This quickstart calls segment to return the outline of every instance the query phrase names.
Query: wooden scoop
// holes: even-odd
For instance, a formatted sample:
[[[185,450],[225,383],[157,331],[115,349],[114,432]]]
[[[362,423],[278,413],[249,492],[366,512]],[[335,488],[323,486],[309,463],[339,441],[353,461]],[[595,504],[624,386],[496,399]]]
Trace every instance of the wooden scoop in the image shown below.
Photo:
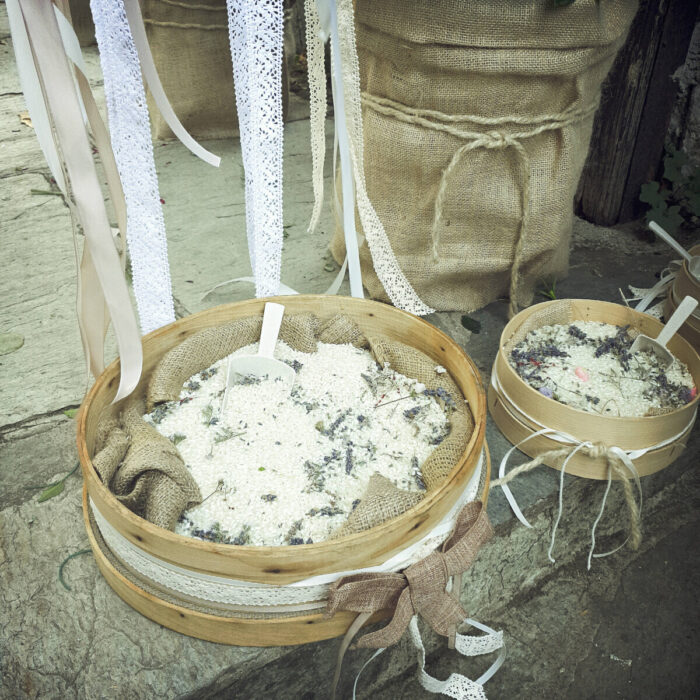
[[[641,334],[636,337],[631,347],[631,352],[647,351],[656,354],[663,366],[669,366],[674,360],[674,356],[667,350],[666,345],[696,308],[698,304],[698,300],[690,296],[686,296],[669,319],[655,340],[651,338]]]
[[[234,384],[237,376],[243,376],[266,377],[271,380],[279,380],[284,382],[290,390],[294,382],[296,372],[291,366],[279,360],[274,359],[274,352],[285,308],[282,304],[267,302],[265,306],[259,347],[257,355],[245,355],[230,357],[228,362],[226,386],[221,406],[220,415],[224,413],[226,407],[231,386]]]
[[[700,256],[692,256],[669,234],[660,226],[656,222],[650,221],[649,228],[683,257],[687,262],[687,266],[690,273],[696,280],[700,280]]]

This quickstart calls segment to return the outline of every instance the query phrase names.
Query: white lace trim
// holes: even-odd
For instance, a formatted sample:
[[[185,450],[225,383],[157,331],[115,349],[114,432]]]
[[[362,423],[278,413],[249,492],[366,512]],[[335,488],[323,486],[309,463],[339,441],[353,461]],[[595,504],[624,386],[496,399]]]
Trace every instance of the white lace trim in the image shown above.
[[[421,300],[399,267],[384,228],[373,207],[367,194],[364,172],[364,155],[359,70],[359,64],[356,48],[353,5],[352,0],[337,0],[337,18],[339,33],[339,49],[343,74],[343,92],[345,100],[345,119],[347,128],[350,154],[352,161],[357,209],[372,257],[375,271],[394,306],[419,315],[424,315],[435,311]],[[323,65],[323,53],[312,48],[308,55],[310,81],[317,82],[325,69]],[[312,115],[317,114],[314,124],[318,125],[318,114],[323,107],[317,103],[322,98],[319,90],[311,92]],[[318,152],[318,136],[312,136],[312,150],[315,146],[318,160],[323,156],[323,151]],[[318,13],[316,6],[308,7],[315,0],[307,0],[307,15]]]
[[[316,10],[316,0],[305,0],[305,11],[308,78],[310,97],[310,123],[312,166],[312,178],[314,198],[314,204],[308,229],[309,234],[315,230],[318,224],[323,204],[324,183],[325,133],[325,123],[327,112],[327,91],[324,64],[325,58],[324,43],[321,37],[321,27],[318,14]]]
[[[250,261],[256,283],[256,297],[276,295],[279,291],[283,237],[282,183],[283,131],[281,82],[283,52],[283,0],[227,0],[230,42],[234,74],[234,82],[245,177],[246,222]]]
[[[443,543],[451,531],[457,516],[463,505],[476,498],[484,462],[483,455],[463,493],[445,518],[423,538],[379,566],[320,575],[284,586],[255,583],[197,572],[165,561],[143,550],[128,540],[108,522],[91,499],[90,505],[100,532],[110,550],[126,565],[154,583],[171,591],[193,598],[222,604],[269,607],[317,602],[325,604],[328,587],[332,582],[342,577],[363,572],[400,571],[423,558]]]
[[[483,636],[463,635],[456,635],[455,648],[459,653],[465,656],[474,656],[486,654],[501,650],[499,656],[486,673],[475,682],[462,674],[452,673],[446,680],[441,681],[428,674],[425,670],[425,651],[418,627],[417,616],[414,616],[409,625],[410,636],[418,652],[418,675],[420,683],[428,692],[444,694],[456,700],[487,700],[483,685],[501,666],[505,657],[505,651],[502,631],[496,631],[473,620],[466,620],[471,624],[478,627],[487,633]]]
[[[112,144],[127,204],[127,240],[131,263],[133,284],[142,332],[147,333],[175,320],[165,228],[155,166],[148,111],[139,61],[122,0],[90,0],[104,80],[104,85]]]

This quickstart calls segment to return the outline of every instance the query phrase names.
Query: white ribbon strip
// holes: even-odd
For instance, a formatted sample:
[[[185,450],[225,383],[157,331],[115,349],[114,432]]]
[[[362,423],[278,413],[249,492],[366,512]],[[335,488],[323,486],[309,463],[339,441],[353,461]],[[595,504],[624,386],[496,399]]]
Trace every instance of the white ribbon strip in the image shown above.
[[[31,48],[19,5],[17,0],[6,0],[6,5],[18,73],[21,87],[34,130],[47,163],[53,177],[62,193],[66,195],[66,185],[61,166],[61,160],[54,142],[53,134]],[[59,28],[65,43],[65,39],[59,20]],[[57,19],[62,14],[56,10]],[[71,60],[75,61],[77,57],[71,56]]]
[[[334,280],[325,292],[321,293],[324,295],[334,295],[338,293],[344,279],[347,268],[348,262],[346,257],[341,267]],[[255,278],[251,277],[239,277],[219,283],[207,291],[200,297],[200,301],[204,301],[207,296],[218,289],[227,285],[237,283],[246,283],[255,285]],[[280,281],[278,295],[297,295],[300,293]]]
[[[40,83],[40,91],[44,97],[44,110],[49,124],[55,131],[55,152],[60,155],[58,166],[63,170],[63,183],[69,183],[77,217],[83,227],[87,247],[94,269],[95,277],[99,282],[115,331],[121,362],[120,382],[115,401],[127,396],[138,383],[142,362],[142,349],[125,281],[107,217],[103,197],[83,121],[83,116],[75,86],[75,76],[70,69],[53,5],[39,0],[21,0],[15,9],[19,9],[24,22],[31,53],[35,61],[35,74]],[[98,337],[104,332],[101,326],[96,330]]]
[[[516,419],[523,418],[541,428],[528,436],[508,450],[499,464],[499,479],[506,475],[506,468],[512,454],[530,439],[541,435],[565,445],[570,445],[575,448],[567,458],[563,466],[560,480],[559,513],[552,536],[552,541],[548,555],[553,562],[551,554],[554,543],[554,537],[561,514],[563,485],[565,466],[577,451],[586,447],[593,447],[593,443],[581,440],[568,434],[545,426],[517,406],[503,388],[498,379],[496,364],[494,363],[492,370],[491,383],[494,390],[508,401],[508,406],[504,405],[504,409],[517,413]],[[624,450],[614,445],[608,448],[616,455],[630,472],[635,481],[639,494],[639,511],[641,516],[643,494],[639,475],[634,465],[634,460],[638,459],[650,451],[656,450],[675,442],[691,428],[695,419],[696,410],[687,426],[676,435],[651,446],[636,450]],[[608,471],[608,485],[600,513],[593,527],[592,536],[593,541],[588,560],[588,569],[592,557],[598,558],[608,556],[619,550],[627,541],[618,547],[606,553],[594,554],[595,540],[595,527],[602,516],[612,476],[610,468]],[[502,484],[501,488],[513,512],[523,525],[529,528],[533,527],[524,516],[507,484]]]
[[[174,111],[165,93],[156,68],[150,48],[138,0],[125,0],[124,5],[127,18],[144,77],[160,113],[174,134],[188,150],[205,162],[215,167],[220,167],[221,158],[207,150],[193,138],[181,123]]]
[[[498,670],[503,664],[506,654],[503,633],[467,617],[464,621],[487,634],[483,636],[456,634],[455,649],[464,656],[472,657],[499,651],[498,657],[484,674],[475,681],[461,674],[453,673],[443,682],[429,675],[425,670],[425,650],[418,626],[418,616],[414,615],[409,624],[410,637],[418,653],[418,674],[420,683],[428,692],[444,694],[456,700],[486,700],[484,685]],[[365,663],[356,676],[353,688],[353,700],[356,700],[357,684],[362,673],[369,664],[386,649],[381,647]]]
[[[673,283],[677,275],[678,270],[682,264],[682,260],[672,260],[668,267],[663,270],[658,281],[653,287],[648,290],[638,290],[646,292],[640,297],[635,296],[627,301],[635,301],[639,300],[639,302],[635,307],[636,311],[645,312],[650,306],[655,299],[661,296],[665,296],[668,289]]]
[[[123,0],[90,0],[102,68],[112,144],[124,190],[127,207],[127,239],[131,262],[133,286],[138,308],[142,332],[147,333],[175,320],[165,227],[157,179],[150,128],[150,123],[140,65]]]
[[[336,0],[316,0],[318,5],[326,5],[327,9],[320,12],[319,17],[329,16],[329,27],[321,27],[325,34],[329,29],[331,41],[332,85],[334,108],[335,133],[340,151],[343,211],[343,225],[351,293],[351,297],[364,298],[361,274],[357,233],[355,223],[355,188],[349,146],[349,139],[347,125],[342,63],[338,26]]]
[[[130,567],[159,585],[181,593],[195,593],[204,600],[235,605],[245,604],[262,606],[298,604],[313,601],[321,601],[320,605],[324,605],[328,586],[341,577],[360,573],[397,571],[403,569],[427,555],[443,542],[452,530],[456,518],[463,505],[478,497],[477,493],[484,464],[483,453],[473,474],[459,499],[437,526],[417,542],[411,545],[379,565],[356,570],[336,572],[316,576],[285,585],[263,584],[207,574],[180,567],[153,555],[138,547],[127,539],[110,524],[90,498],[90,504],[100,532],[110,549]]]

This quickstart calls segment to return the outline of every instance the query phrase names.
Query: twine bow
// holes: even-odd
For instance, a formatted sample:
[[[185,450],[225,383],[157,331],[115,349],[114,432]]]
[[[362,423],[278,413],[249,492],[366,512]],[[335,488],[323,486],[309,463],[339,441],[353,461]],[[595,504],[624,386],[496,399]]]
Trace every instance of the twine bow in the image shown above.
[[[521,212],[511,270],[510,293],[510,315],[518,313],[518,292],[524,244],[528,229],[530,210],[530,161],[522,141],[545,132],[558,130],[592,116],[598,108],[598,99],[580,108],[574,107],[566,109],[561,112],[533,117],[524,116],[484,117],[473,115],[451,115],[432,110],[410,107],[394,101],[367,93],[362,93],[362,104],[377,112],[411,124],[415,124],[434,131],[444,132],[466,142],[456,150],[449,164],[442,174],[436,197],[431,235],[433,260],[437,261],[440,241],[440,224],[449,178],[464,154],[477,148],[496,149],[512,148],[516,152],[520,189]],[[454,124],[466,124],[485,126],[508,126],[527,125],[529,129],[513,132],[494,130],[483,132],[468,130]]]
[[[456,596],[446,591],[450,577],[459,575],[470,567],[480,547],[494,535],[482,502],[474,502],[466,504],[459,515],[453,531],[441,548],[399,573],[366,573],[343,577],[330,587],[326,614],[330,616],[340,609],[360,613],[364,619],[379,610],[394,609],[392,620],[380,630],[365,635],[358,640],[357,646],[363,648],[382,648],[395,644],[401,638],[414,615],[419,614],[438,634],[452,636],[456,628],[467,616]]]

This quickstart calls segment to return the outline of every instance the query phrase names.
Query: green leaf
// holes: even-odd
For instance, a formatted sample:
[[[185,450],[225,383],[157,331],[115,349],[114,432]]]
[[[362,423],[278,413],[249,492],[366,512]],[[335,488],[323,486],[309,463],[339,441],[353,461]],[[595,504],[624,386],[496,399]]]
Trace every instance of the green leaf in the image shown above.
[[[79,409],[75,408],[71,409],[68,409],[63,412],[65,416],[71,419],[75,418],[77,414]]]
[[[700,193],[693,193],[688,196],[687,200],[688,208],[692,214],[696,216],[700,216]]]
[[[647,221],[655,221],[663,228],[672,235],[676,234],[680,226],[685,221],[680,214],[680,205],[668,207],[665,211],[651,209],[646,216]]]
[[[0,356],[14,352],[23,346],[24,342],[24,338],[22,335],[14,333],[0,333]]]
[[[671,148],[664,159],[664,171],[663,178],[673,183],[681,183],[685,178],[682,169],[688,162],[688,157],[682,151]]]
[[[481,330],[481,324],[478,320],[471,318],[464,314],[461,318],[461,325],[466,329],[475,334],[479,334]]]
[[[63,492],[65,486],[64,481],[60,481],[43,491],[38,498],[38,502],[41,503],[54,497],[57,496]]]
[[[660,190],[660,185],[658,182],[652,181],[641,186],[639,199],[643,202],[649,204],[652,208],[657,209],[665,206],[665,200],[669,197],[669,192],[666,190]]]

